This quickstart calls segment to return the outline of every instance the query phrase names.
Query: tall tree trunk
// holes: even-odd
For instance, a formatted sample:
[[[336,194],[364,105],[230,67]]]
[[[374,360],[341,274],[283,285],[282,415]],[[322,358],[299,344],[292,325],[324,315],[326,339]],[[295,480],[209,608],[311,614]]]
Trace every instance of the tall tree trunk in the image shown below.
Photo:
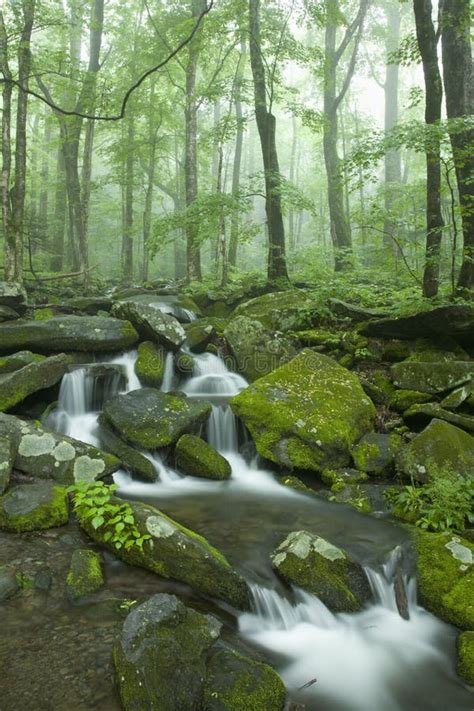
[[[398,4],[390,2],[387,6],[386,11],[387,24],[386,29],[386,67],[384,87],[385,103],[384,127],[386,133],[392,130],[398,121],[398,102],[399,64],[390,62],[390,54],[398,50],[400,38],[401,10]],[[391,238],[397,232],[397,224],[394,217],[401,179],[401,159],[400,150],[389,148],[385,155],[385,193],[384,197],[385,213],[383,240],[388,252],[396,252],[395,242]]]
[[[86,125],[83,151],[83,155],[81,175],[81,194],[84,226],[85,238],[88,244],[89,219],[90,209],[90,203],[92,180],[92,169],[93,149],[95,129],[95,121],[89,120]]]
[[[51,267],[52,271],[59,272],[63,270],[64,266],[64,243],[66,215],[67,194],[65,180],[64,154],[61,146],[59,146],[57,153],[56,175],[55,180],[54,209],[52,232],[52,250]]]
[[[240,47],[240,57],[235,82],[234,102],[235,104],[235,114],[237,125],[235,146],[232,177],[232,194],[235,199],[240,191],[240,181],[243,147],[244,129],[242,99],[242,88],[245,68],[245,64],[247,49],[245,39],[242,37]],[[237,264],[238,238],[239,234],[240,218],[238,212],[234,211],[232,215],[230,231],[228,261],[230,267],[235,268]]]
[[[441,21],[442,33],[442,54],[447,113],[448,119],[455,119],[463,116],[472,118],[474,111],[474,77],[470,36],[471,24],[470,20],[471,4],[470,0],[443,0]],[[459,291],[474,292],[474,129],[451,133],[451,139],[461,211],[463,235],[463,250],[462,263],[457,284]]]
[[[148,244],[151,231],[153,198],[155,179],[155,163],[157,143],[157,136],[159,128],[155,122],[155,109],[154,105],[155,93],[155,79],[153,78],[150,89],[150,106],[148,124],[148,142],[149,148],[148,161],[146,169],[146,181],[145,196],[143,212],[143,254],[141,270],[141,277],[143,281],[147,281],[149,277],[149,257]]]
[[[254,87],[255,111],[257,125],[259,133],[265,176],[265,203],[268,231],[268,260],[267,275],[270,282],[277,280],[288,280],[285,251],[285,235],[281,204],[281,178],[276,143],[276,120],[271,110],[271,105],[267,107],[267,91],[265,69],[263,60],[260,30],[260,0],[249,0],[249,16],[250,56]]]
[[[298,142],[296,115],[292,114],[292,138],[291,145],[290,164],[289,179],[292,184],[295,184],[297,148]],[[294,251],[296,246],[295,223],[295,216],[293,208],[291,206],[288,217],[289,238],[290,250]]]
[[[433,297],[438,293],[439,283],[440,254],[443,226],[441,199],[441,182],[440,149],[439,141],[433,136],[426,153],[427,192],[426,197],[426,224],[427,230],[424,273],[423,278],[423,294],[427,297]],[[437,47],[437,38],[432,17],[432,5],[431,0],[414,0],[414,8],[417,38],[419,48],[422,59],[425,85],[425,121],[427,125],[435,124],[441,120],[442,86],[438,62]]]
[[[13,85],[8,81],[12,78],[8,58],[8,38],[2,11],[0,9],[0,69],[5,80],[2,92],[2,161],[1,184],[2,226],[3,237],[5,241],[4,258],[4,267],[5,277],[8,281],[14,278],[14,253],[7,245],[9,234],[11,215],[11,207],[9,191],[12,159],[11,136],[12,96]]]
[[[134,150],[135,130],[133,116],[128,116],[127,121],[126,148],[124,198],[125,199],[124,210],[124,219],[122,245],[122,272],[124,280],[130,282],[133,278],[133,211],[134,189]]]
[[[30,252],[36,251],[38,244],[38,221],[39,199],[38,161],[40,149],[39,140],[39,130],[40,118],[38,113],[34,117],[30,140],[30,148],[29,153],[30,157],[29,170],[29,208],[27,212],[27,225],[23,232],[28,235],[28,241]]]
[[[39,233],[41,240],[41,245],[44,250],[49,248],[48,242],[49,238],[48,229],[48,215],[49,193],[49,167],[50,151],[51,133],[52,127],[50,113],[45,113],[44,122],[45,120],[44,130],[43,149],[41,165],[41,182],[39,200],[38,220],[39,226]]]
[[[186,66],[186,95],[185,118],[185,184],[186,206],[191,206],[198,196],[197,130],[197,114],[198,108],[196,96],[196,80],[197,68],[200,51],[200,38],[196,36],[189,46],[188,53],[188,60]],[[197,223],[189,221],[186,229],[187,251],[187,281],[202,280],[200,248],[199,243],[199,227]],[[203,0],[191,0],[191,7],[193,19],[199,17],[203,10]]]

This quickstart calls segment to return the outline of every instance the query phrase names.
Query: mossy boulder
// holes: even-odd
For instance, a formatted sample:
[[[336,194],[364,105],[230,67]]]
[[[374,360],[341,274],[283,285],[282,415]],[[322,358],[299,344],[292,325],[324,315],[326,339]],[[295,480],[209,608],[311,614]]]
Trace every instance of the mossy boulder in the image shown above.
[[[4,493],[8,487],[15,457],[15,447],[12,438],[7,436],[0,436],[0,495]]]
[[[440,403],[443,408],[450,410],[455,410],[461,406],[474,392],[474,380],[472,380],[449,393]]]
[[[458,674],[470,685],[474,686],[474,631],[466,631],[459,635],[457,642],[458,658],[458,667],[457,665]]]
[[[76,297],[66,299],[63,303],[64,307],[73,311],[77,311],[89,315],[96,315],[99,311],[110,312],[113,303],[112,299],[108,297],[88,296],[74,296]]]
[[[27,294],[23,286],[17,283],[12,282],[0,281],[0,305],[8,307],[18,310],[26,307]]]
[[[425,607],[443,620],[464,630],[474,630],[474,545],[459,536],[448,533],[431,533],[413,528],[413,536],[417,552],[418,587],[421,600]]]
[[[177,374],[186,375],[190,376],[193,372],[195,363],[193,357],[189,354],[185,352],[179,352],[175,354],[174,363],[174,369]]]
[[[321,537],[304,531],[297,531],[289,534],[272,555],[272,564],[276,572],[288,582],[294,584],[315,595],[330,609],[335,612],[351,612],[360,610],[371,597],[370,585],[362,567],[343,550],[335,546]]]
[[[63,525],[67,523],[69,516],[67,493],[64,487],[55,486],[47,482],[41,482],[28,485],[19,485],[10,488],[7,493],[0,497],[0,529],[16,532],[20,532],[45,529]]]
[[[336,331],[332,331],[321,328],[309,329],[301,331],[297,331],[292,334],[302,345],[308,347],[321,346],[329,350],[337,349],[341,346],[342,340],[342,335]]]
[[[0,413],[0,436],[5,436],[11,439],[14,443],[16,454],[14,462],[14,468],[24,473],[40,479],[52,479],[61,484],[70,484],[82,480],[92,480],[105,477],[117,470],[121,461],[113,455],[103,452],[95,447],[66,436],[47,430],[38,424]]]
[[[374,477],[383,476],[388,476],[394,472],[394,467],[395,457],[402,443],[401,437],[396,434],[368,433],[356,444],[352,451],[352,455],[356,468]]]
[[[315,296],[308,292],[298,289],[290,289],[283,291],[267,293],[240,304],[233,313],[233,317],[244,316],[258,321],[266,328],[272,331],[294,331],[303,330],[311,327],[319,321],[321,313],[321,307]]]
[[[88,549],[78,549],[73,552],[69,569],[66,581],[66,587],[68,596],[71,600],[75,601],[102,588],[104,584],[104,579],[101,556],[95,551]]]
[[[229,322],[224,332],[224,336],[236,361],[238,370],[251,382],[271,372],[295,356],[296,350],[293,344],[283,333],[271,331],[263,327],[259,321],[245,316],[237,316]]]
[[[124,439],[134,445],[151,450],[161,448],[175,443],[182,434],[197,432],[207,420],[212,409],[210,404],[200,401],[189,399],[184,396],[165,393],[149,388],[145,388],[117,396],[106,403],[103,413],[105,418],[120,435]]]
[[[52,318],[46,321],[18,321],[0,324],[0,352],[6,353],[27,347],[33,348],[44,353],[77,351],[84,352],[99,352],[122,351],[133,345],[138,339],[138,334],[129,322],[114,318],[107,318],[95,316],[85,317],[72,315]]]
[[[134,546],[128,549],[124,547],[117,550],[111,542],[106,540],[107,527],[103,525],[97,529],[92,528],[90,519],[79,517],[79,523],[93,540],[104,546],[127,563],[150,570],[159,575],[186,583],[200,593],[223,600],[240,609],[246,609],[249,604],[247,585],[241,576],[234,571],[224,556],[203,537],[184,527],[155,508],[140,502],[130,502],[137,528],[141,535],[151,536],[141,548]],[[120,499],[112,497],[112,503],[121,503]]]
[[[326,469],[322,472],[321,477],[322,480],[326,485],[331,487],[338,484],[343,486],[346,485],[350,485],[360,483],[368,480],[368,475],[364,472],[356,469],[348,468],[337,469],[339,470]]]
[[[125,711],[141,711],[155,709],[162,711],[201,711],[202,684],[206,674],[206,659],[208,652],[220,635],[221,623],[214,617],[197,612],[187,607],[173,595],[158,594],[131,610],[125,621],[121,637],[113,651],[117,683],[122,704]]]
[[[279,675],[268,665],[244,656],[232,650],[222,649],[213,654],[207,666],[207,673],[204,691],[203,708],[207,711],[282,711],[285,707],[286,689]]]
[[[153,482],[158,479],[158,473],[152,462],[140,452],[122,440],[110,425],[102,414],[98,418],[99,424],[99,436],[100,444],[106,452],[112,453],[120,459],[123,467],[141,479],[146,481]]]
[[[11,355],[0,357],[0,374],[11,373],[33,363],[38,363],[45,359],[45,356],[33,353],[29,351],[21,351]]]
[[[135,364],[135,372],[143,386],[160,388],[163,380],[165,366],[166,352],[163,347],[147,340],[139,344],[137,358]]]
[[[202,353],[206,350],[207,345],[216,337],[216,333],[214,327],[204,321],[202,324],[198,321],[190,324],[188,328],[186,328],[186,345],[190,351],[197,354]]]
[[[66,355],[63,354],[46,358],[39,362],[33,362],[15,371],[5,374],[0,374],[0,411],[6,411],[20,403],[30,395],[50,387],[59,382],[67,371],[68,367],[68,359]]]
[[[181,346],[185,339],[185,332],[182,326],[177,319],[170,315],[162,312],[157,308],[145,303],[138,303],[134,301],[121,301],[114,304],[111,312],[113,316],[130,321],[143,339],[149,340],[162,346],[168,350],[176,350]]]
[[[413,427],[418,428],[427,424],[434,418],[450,423],[469,432],[474,433],[474,416],[467,414],[455,412],[445,409],[438,403],[425,403],[427,404],[413,405],[403,413],[403,417],[407,424]]]
[[[396,459],[397,470],[408,479],[413,479],[422,483],[426,483],[444,471],[467,476],[471,476],[474,469],[474,437],[454,426],[441,420],[433,419],[423,431],[414,437],[410,443],[399,450]]]
[[[347,318],[356,323],[361,323],[373,319],[378,319],[386,317],[388,314],[379,309],[374,309],[362,307],[358,305],[353,304],[334,298],[329,298],[329,304],[330,308],[338,317]]]
[[[11,321],[20,318],[19,313],[10,307],[2,305],[0,305],[0,322]]]
[[[307,349],[286,364],[255,382],[231,400],[231,407],[248,428],[255,442],[260,455],[275,463],[291,469],[295,468],[320,472],[325,468],[340,468],[350,463],[350,449],[364,434],[370,431],[375,414],[375,407],[363,390],[357,377],[328,357]]]
[[[395,364],[391,367],[391,374],[394,385],[400,389],[409,390],[415,390],[426,393],[435,394],[451,390],[464,383],[474,378],[474,362],[466,361],[426,362],[415,362],[406,360]]]
[[[421,404],[429,402],[432,398],[431,394],[427,393],[423,393],[415,390],[405,390],[402,389],[394,391],[389,400],[390,407],[398,412],[402,413],[414,405]]]
[[[371,513],[373,509],[369,494],[358,484],[350,483],[344,483],[343,481],[339,481],[331,486],[331,493],[328,497],[328,500],[337,503],[348,505],[363,513]]]
[[[181,471],[192,476],[217,480],[224,480],[230,478],[231,474],[231,467],[228,461],[212,447],[200,438],[189,434],[184,434],[178,441],[175,448],[176,464]]]

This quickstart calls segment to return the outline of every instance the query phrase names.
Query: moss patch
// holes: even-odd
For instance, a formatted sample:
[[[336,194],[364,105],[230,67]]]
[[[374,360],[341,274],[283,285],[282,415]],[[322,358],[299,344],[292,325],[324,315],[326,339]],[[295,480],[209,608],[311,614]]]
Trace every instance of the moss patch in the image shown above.
[[[457,645],[458,653],[458,667],[457,667],[459,675],[465,679],[470,685],[474,685],[474,631],[468,631],[463,633],[459,636]]]
[[[135,363],[135,371],[142,384],[146,386],[159,388],[162,384],[164,372],[166,353],[163,347],[148,341],[139,344],[137,359]]]
[[[19,532],[46,529],[63,525],[68,522],[69,514],[68,501],[65,487],[51,486],[48,482],[28,485],[21,485],[10,488],[7,493],[0,498],[0,528],[14,532]]]
[[[193,435],[185,434],[177,441],[175,452],[177,465],[183,472],[194,476],[218,480],[223,480],[228,479],[231,475],[231,467],[228,461],[213,448],[200,438]]]
[[[68,595],[72,600],[76,600],[86,595],[94,592],[100,589],[104,583],[101,558],[99,554],[88,549],[75,550],[72,556],[69,570],[66,581]]]

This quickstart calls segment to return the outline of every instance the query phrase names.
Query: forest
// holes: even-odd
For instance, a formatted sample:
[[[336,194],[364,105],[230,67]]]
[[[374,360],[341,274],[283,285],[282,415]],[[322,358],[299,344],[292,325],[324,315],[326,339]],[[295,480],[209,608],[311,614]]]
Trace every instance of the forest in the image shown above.
[[[466,0],[5,0],[0,3],[1,176],[0,187],[0,711],[383,711],[472,711],[474,684],[474,136],[473,3]]]

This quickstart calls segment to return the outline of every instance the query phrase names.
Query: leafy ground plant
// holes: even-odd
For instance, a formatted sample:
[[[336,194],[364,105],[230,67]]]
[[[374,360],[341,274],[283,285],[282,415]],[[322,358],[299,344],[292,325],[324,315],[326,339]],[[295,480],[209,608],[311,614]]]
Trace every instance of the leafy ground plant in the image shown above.
[[[147,534],[141,534],[136,525],[133,510],[129,503],[115,498],[114,494],[118,487],[114,485],[109,485],[95,480],[94,482],[79,482],[67,489],[73,496],[74,510],[79,519],[84,521],[90,519],[90,524],[95,530],[103,529],[103,541],[111,544],[118,550],[122,548],[128,550],[135,546],[141,549],[146,541],[152,537]]]

